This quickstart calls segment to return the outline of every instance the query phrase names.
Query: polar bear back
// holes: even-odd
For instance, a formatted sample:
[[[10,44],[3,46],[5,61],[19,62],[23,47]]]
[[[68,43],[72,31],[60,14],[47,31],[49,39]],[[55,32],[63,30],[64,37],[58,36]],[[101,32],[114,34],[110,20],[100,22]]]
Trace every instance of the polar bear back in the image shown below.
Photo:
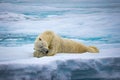
[[[69,39],[65,39],[64,38],[60,39],[62,40],[60,44],[61,44],[61,51],[58,52],[71,53],[82,53],[88,51],[86,49],[88,48],[82,44],[78,42],[73,41]]]

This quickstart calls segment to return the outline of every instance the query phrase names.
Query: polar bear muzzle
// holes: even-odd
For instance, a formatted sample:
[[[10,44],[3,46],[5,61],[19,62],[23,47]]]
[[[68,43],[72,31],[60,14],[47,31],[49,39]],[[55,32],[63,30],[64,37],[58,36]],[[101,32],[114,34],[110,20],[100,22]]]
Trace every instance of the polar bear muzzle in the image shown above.
[[[46,48],[42,47],[42,48],[39,49],[41,50],[37,50],[43,53],[44,54],[46,54],[50,51]]]
[[[44,54],[46,54],[50,51],[49,50],[45,48],[41,48],[41,52]]]

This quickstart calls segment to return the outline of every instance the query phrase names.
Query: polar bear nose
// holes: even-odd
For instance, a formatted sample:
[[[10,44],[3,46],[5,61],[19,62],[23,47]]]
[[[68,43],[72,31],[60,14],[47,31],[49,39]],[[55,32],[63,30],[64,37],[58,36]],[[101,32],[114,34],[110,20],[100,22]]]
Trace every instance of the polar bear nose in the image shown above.
[[[47,53],[50,51],[46,50],[46,54]]]
[[[49,51],[48,49],[44,48],[42,50],[43,53],[47,54]]]

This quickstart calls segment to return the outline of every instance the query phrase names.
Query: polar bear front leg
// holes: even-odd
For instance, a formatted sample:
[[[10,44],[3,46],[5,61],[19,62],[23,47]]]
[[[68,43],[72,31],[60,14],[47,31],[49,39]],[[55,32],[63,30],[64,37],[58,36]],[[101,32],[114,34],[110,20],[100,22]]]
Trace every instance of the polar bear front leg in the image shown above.
[[[50,46],[49,47],[49,51],[47,55],[47,56],[51,56],[55,55],[58,51],[58,49],[60,41],[58,40],[60,40],[58,36],[57,38],[55,34],[54,37],[52,41],[51,42]]]
[[[38,51],[34,51],[33,56],[39,58],[45,56],[44,54]]]
[[[57,52],[57,50],[55,49],[50,49],[48,54],[46,55],[48,56],[52,56],[56,54]]]
[[[57,46],[52,46],[52,48],[51,46],[47,55],[48,56],[52,56],[56,54],[57,52]]]

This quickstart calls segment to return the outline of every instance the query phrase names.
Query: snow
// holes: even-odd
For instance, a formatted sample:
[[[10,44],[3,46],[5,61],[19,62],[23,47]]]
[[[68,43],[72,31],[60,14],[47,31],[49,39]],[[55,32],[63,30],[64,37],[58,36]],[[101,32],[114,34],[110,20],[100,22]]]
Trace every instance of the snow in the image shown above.
[[[0,47],[1,52],[0,57],[1,57],[0,60],[1,61],[0,63],[3,63],[8,62],[9,64],[9,61],[18,63],[20,63],[18,62],[27,64],[32,63],[36,63],[37,60],[37,62],[39,61],[44,63],[42,64],[47,63],[49,63],[49,61],[52,62],[52,61],[61,60],[78,59],[92,59],[101,58],[116,57],[120,57],[119,52],[120,48],[104,49],[100,49],[100,53],[88,53],[88,52],[80,54],[78,53],[79,54],[71,53],[59,53],[53,56],[47,56],[39,58],[34,58],[33,55],[34,50],[33,49],[33,44],[28,44],[30,45],[26,45],[18,47]]]

